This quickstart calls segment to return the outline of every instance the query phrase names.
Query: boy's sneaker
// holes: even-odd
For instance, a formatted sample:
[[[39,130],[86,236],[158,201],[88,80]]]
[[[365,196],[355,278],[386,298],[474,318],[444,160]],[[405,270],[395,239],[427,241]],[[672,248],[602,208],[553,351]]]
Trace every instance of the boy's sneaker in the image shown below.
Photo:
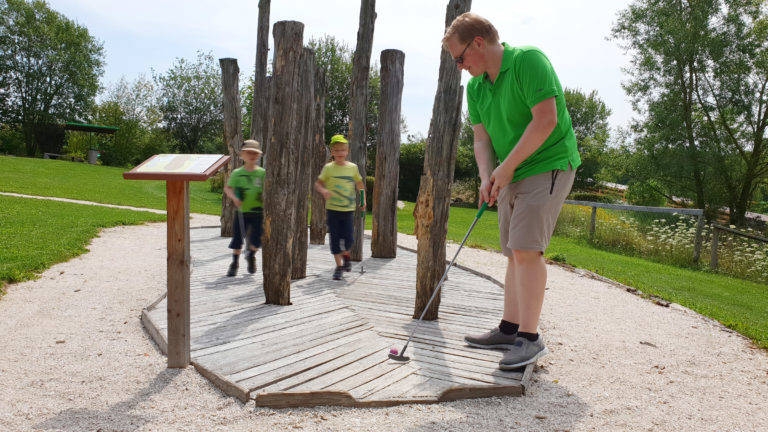
[[[342,280],[342,273],[344,270],[342,266],[337,266],[333,274],[333,280]]]
[[[342,256],[343,262],[343,270],[346,272],[350,272],[351,270],[351,262],[350,258],[346,255],[344,255]]]
[[[232,277],[236,275],[237,271],[239,266],[237,262],[232,262],[229,267],[226,275],[229,277]]]
[[[544,344],[540,334],[536,341],[530,341],[522,337],[518,337],[513,347],[508,350],[504,355],[502,359],[499,363],[500,370],[511,370],[516,369],[534,362],[539,358],[549,353],[547,348]]]
[[[255,254],[249,254],[246,256],[247,266],[247,271],[251,274],[255,273],[257,269],[256,265]]]
[[[488,332],[476,335],[467,335],[464,339],[467,344],[473,347],[488,349],[509,349],[513,347],[517,338],[517,334],[507,335],[501,332],[500,328],[497,326]]]

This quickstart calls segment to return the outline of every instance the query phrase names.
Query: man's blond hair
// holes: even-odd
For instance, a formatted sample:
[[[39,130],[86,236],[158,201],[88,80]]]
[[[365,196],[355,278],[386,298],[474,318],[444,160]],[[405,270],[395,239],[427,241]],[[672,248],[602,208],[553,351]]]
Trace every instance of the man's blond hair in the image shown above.
[[[478,15],[471,12],[467,12],[457,16],[445,32],[442,42],[445,47],[448,40],[455,36],[458,38],[458,42],[462,43],[466,43],[478,36],[482,37],[487,43],[493,45],[499,43],[499,36],[495,27],[486,19]]]

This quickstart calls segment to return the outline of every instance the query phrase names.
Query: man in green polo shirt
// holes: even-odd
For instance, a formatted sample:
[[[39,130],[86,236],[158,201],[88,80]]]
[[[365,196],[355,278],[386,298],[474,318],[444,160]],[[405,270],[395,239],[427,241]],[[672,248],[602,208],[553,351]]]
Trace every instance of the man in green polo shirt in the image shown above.
[[[548,351],[538,330],[546,283],[546,265],[542,254],[548,245],[563,203],[572,186],[576,169],[581,163],[561,84],[549,60],[539,49],[532,47],[512,47],[499,41],[498,32],[488,20],[472,13],[464,13],[454,20],[443,37],[443,46],[451,54],[460,70],[467,70],[472,77],[467,85],[467,102],[474,133],[474,148],[481,181],[480,192],[481,202],[497,203],[502,252],[508,258],[505,282],[504,313],[499,326],[484,334],[465,336],[465,342],[474,347],[507,349],[500,363],[500,369],[511,370],[534,362]]]

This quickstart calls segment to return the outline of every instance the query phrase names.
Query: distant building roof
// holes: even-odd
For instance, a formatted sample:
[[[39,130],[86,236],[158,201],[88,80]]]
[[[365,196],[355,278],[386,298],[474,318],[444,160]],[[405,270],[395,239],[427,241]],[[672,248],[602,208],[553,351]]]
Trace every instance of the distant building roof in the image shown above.
[[[106,134],[113,134],[120,129],[118,127],[106,126],[94,125],[81,123],[67,122],[64,126],[64,130],[73,130],[78,131],[99,133]]]

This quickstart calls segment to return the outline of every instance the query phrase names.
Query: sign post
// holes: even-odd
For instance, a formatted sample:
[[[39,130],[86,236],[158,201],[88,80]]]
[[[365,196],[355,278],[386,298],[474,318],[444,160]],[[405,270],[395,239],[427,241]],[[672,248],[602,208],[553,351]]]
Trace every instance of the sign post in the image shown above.
[[[159,154],[151,157],[130,171],[122,174],[125,180],[166,180],[167,220],[167,339],[168,350],[167,355],[169,368],[183,368],[189,365],[191,360],[190,349],[190,251],[189,228],[189,181],[204,181],[220,170],[229,160],[231,156],[203,154]]]

